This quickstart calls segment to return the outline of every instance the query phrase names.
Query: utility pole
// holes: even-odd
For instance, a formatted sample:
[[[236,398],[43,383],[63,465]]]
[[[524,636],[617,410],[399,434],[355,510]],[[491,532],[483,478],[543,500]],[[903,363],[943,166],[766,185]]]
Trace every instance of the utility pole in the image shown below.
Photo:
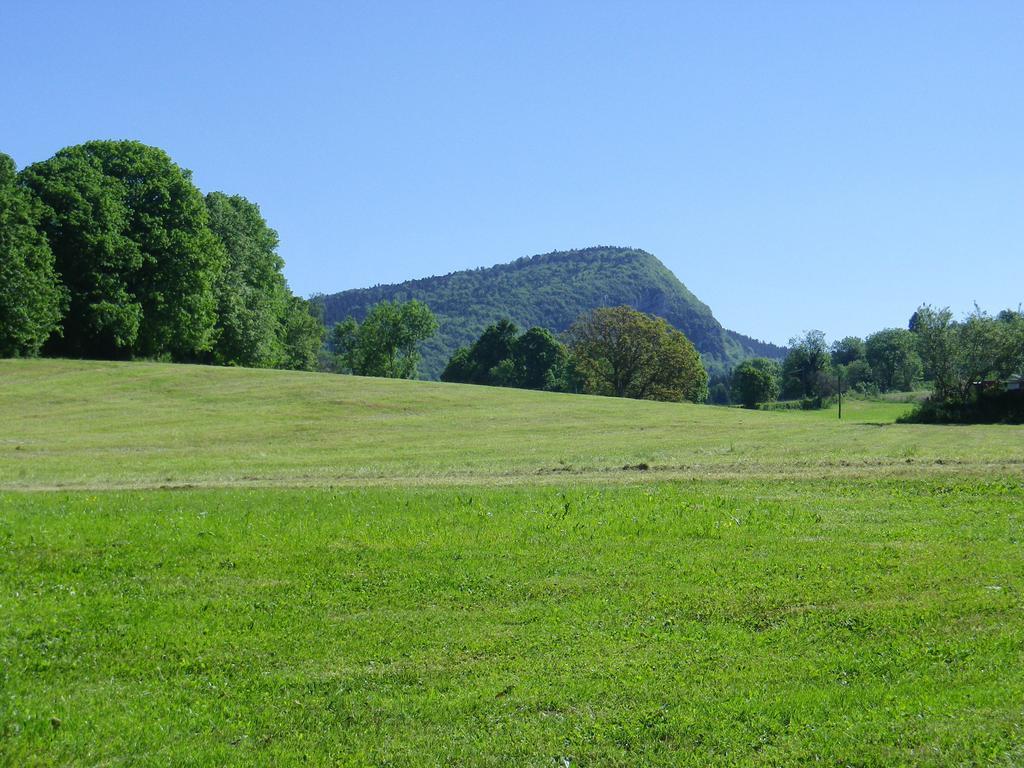
[[[838,396],[838,417],[841,421],[842,417],[842,372],[841,368],[837,368]]]

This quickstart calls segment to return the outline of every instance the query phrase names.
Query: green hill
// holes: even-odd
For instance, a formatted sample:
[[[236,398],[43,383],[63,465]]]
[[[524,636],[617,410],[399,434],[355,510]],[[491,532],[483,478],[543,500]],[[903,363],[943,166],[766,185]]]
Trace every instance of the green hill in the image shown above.
[[[783,357],[785,349],[724,329],[706,306],[656,257],[637,248],[595,247],[521,258],[511,263],[363,289],[354,289],[322,297],[328,327],[350,316],[361,320],[370,306],[380,301],[418,299],[427,303],[441,321],[438,335],[423,347],[424,358],[419,370],[426,378],[437,378],[453,351],[472,342],[488,325],[507,317],[524,329],[536,325],[563,332],[582,313],[601,306],[626,305],[662,317],[690,338],[710,370],[719,370],[751,356]]]

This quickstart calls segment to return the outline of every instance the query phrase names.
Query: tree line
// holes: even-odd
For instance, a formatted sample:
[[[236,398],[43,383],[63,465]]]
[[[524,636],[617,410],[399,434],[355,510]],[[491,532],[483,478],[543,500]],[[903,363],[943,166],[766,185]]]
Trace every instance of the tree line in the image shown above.
[[[764,357],[745,360],[713,384],[718,402],[726,385],[725,401],[749,408],[762,407],[781,398],[804,408],[821,408],[838,392],[855,392],[868,396],[929,386],[933,392],[909,419],[945,421],[1024,420],[1024,385],[1009,379],[1024,370],[1024,314],[1008,309],[993,317],[978,308],[961,322],[953,321],[951,311],[923,305],[914,313],[907,328],[886,328],[863,338],[848,336],[829,345],[823,332],[814,329],[790,340],[789,352],[781,363]],[[452,354],[441,376],[441,381],[670,401],[705,402],[709,396],[709,375],[692,343],[663,319],[624,306],[599,308],[582,314],[561,337],[540,326],[522,331],[507,318],[488,326],[476,340]],[[384,301],[372,306],[362,324],[350,318],[334,326],[326,368],[347,374],[415,378],[421,344],[436,332],[439,323],[425,303],[413,301]]]
[[[703,402],[707,396],[708,377],[697,350],[684,334],[670,326],[665,320],[624,306],[597,308],[580,316],[564,335],[564,341],[545,328],[532,327],[523,332],[507,318],[490,325],[471,345],[458,349],[449,360],[441,376],[441,381],[657,400]],[[428,307],[418,300],[404,301],[383,301],[371,307],[361,324],[350,317],[334,326],[330,335],[330,359],[325,363],[330,370],[361,375],[413,378],[418,374],[419,346],[436,332],[438,324]]]
[[[278,235],[264,220],[257,205],[240,196],[214,192],[204,196],[192,182],[191,173],[174,163],[165,151],[133,141],[92,141],[60,150],[51,158],[17,171],[13,159],[0,153],[0,356],[45,355],[109,359],[141,358],[260,367],[315,369],[325,330],[313,304],[292,294],[283,275],[283,261],[277,253]]]
[[[814,329],[790,341],[790,351],[781,365],[765,358],[744,361],[730,373],[728,398],[750,409],[781,398],[801,401],[804,407],[819,407],[838,392],[852,391],[869,395],[928,386],[932,393],[908,419],[923,421],[1019,420],[1024,417],[1024,395],[1013,377],[1024,373],[1024,314],[1019,310],[1005,310],[993,316],[977,308],[961,321],[955,321],[950,310],[923,305],[911,316],[907,329],[888,328],[862,338],[849,336],[828,345],[822,332]]]

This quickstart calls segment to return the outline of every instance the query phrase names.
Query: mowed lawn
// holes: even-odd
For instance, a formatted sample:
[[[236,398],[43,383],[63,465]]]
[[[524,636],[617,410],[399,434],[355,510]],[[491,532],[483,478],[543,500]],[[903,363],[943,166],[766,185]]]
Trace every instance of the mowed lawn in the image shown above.
[[[0,765],[393,765],[398,766],[1019,765],[1024,759],[1024,427],[908,427],[889,423],[899,404],[849,403],[842,425],[825,414],[769,413],[332,376],[139,364],[0,361]]]
[[[0,489],[129,488],[192,485],[198,486],[535,483],[575,481],[630,482],[638,465],[660,478],[850,476],[1024,472],[1024,433],[1019,426],[945,427],[891,424],[908,404],[846,401],[842,423],[830,412],[769,412],[437,383],[400,381],[323,374],[142,363],[109,363],[35,360],[0,362]]]

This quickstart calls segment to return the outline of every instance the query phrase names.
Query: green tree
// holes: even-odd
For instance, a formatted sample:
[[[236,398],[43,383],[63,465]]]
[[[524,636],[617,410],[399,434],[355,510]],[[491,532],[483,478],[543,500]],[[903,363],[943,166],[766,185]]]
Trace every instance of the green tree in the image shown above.
[[[774,401],[779,395],[781,383],[781,367],[778,362],[764,358],[754,358],[740,363],[732,373],[732,400],[740,403],[746,408],[755,408],[758,403]]]
[[[863,340],[858,337],[853,336],[849,336],[835,342],[831,346],[831,362],[833,366],[837,366],[841,365],[845,366],[858,360],[863,360],[865,356],[865,345]]]
[[[824,333],[819,330],[810,330],[801,337],[792,338],[789,343],[790,350],[782,366],[782,392],[787,398],[819,398],[828,392],[828,379],[831,363],[831,358],[825,340]]]
[[[1024,369],[1024,321],[1005,316],[994,318],[977,308],[960,323],[952,321],[952,314],[948,308],[938,309],[925,305],[917,309],[915,328],[917,348],[926,368],[933,375],[933,400],[960,403],[969,401],[979,382],[1007,377]]]
[[[45,204],[41,225],[53,252],[57,269],[71,296],[62,337],[52,337],[48,350],[58,354],[93,357],[169,356],[177,360],[193,359],[213,346],[216,316],[215,283],[223,267],[223,252],[207,225],[207,207],[189,172],[176,165],[164,151],[132,141],[94,141],[61,150],[51,158],[22,170],[21,179]]]
[[[55,272],[53,255],[46,239],[38,230],[41,206],[28,190],[18,185],[14,161],[6,155],[0,153],[0,357],[37,354],[51,334],[58,332],[66,303],[66,294]]]
[[[457,383],[469,383],[473,374],[474,368],[470,352],[470,348],[465,347],[461,347],[452,355],[440,376],[440,380],[444,382]]]
[[[665,320],[621,306],[612,308],[599,308],[580,317],[571,327],[567,333],[575,367],[588,393],[645,399],[703,402],[707,396],[708,375],[695,348],[683,334],[670,327]]]
[[[862,359],[857,359],[842,367],[841,375],[844,389],[852,389],[862,392],[877,392],[877,387],[874,383],[873,373],[871,367],[867,361]]]
[[[438,325],[435,317],[426,304],[415,300],[405,302],[384,301],[372,306],[362,323],[338,324],[343,326],[341,330],[335,327],[334,340],[341,348],[341,354],[351,372],[358,375],[394,378],[415,378],[420,355],[418,346],[436,333]]]
[[[278,234],[267,225],[257,205],[242,197],[213,192],[205,197],[210,229],[221,244],[226,256],[224,266],[214,285],[217,302],[216,338],[211,354],[213,362],[254,367],[283,366],[286,356],[285,344],[289,334],[282,329],[287,322],[297,322],[302,313],[292,316],[296,310],[283,273],[284,262],[277,253]],[[304,351],[297,354],[304,359]]]
[[[491,372],[504,361],[512,358],[514,346],[518,335],[518,327],[508,319],[502,319],[487,328],[470,348],[469,353],[470,366],[468,383],[485,384],[493,383]]]
[[[275,367],[296,370],[316,370],[319,362],[319,355],[326,332],[323,320],[314,302],[292,295],[288,300],[284,316],[278,327],[279,344],[283,355]]]
[[[568,352],[565,346],[555,338],[548,329],[533,327],[524,332],[513,344],[512,356],[515,372],[514,386],[530,389],[559,390],[564,389]]]
[[[453,354],[441,376],[442,381],[493,385],[535,389],[561,390],[566,388],[568,352],[563,344],[547,329],[532,327],[519,336],[517,326],[506,318],[485,329],[479,338],[468,348],[461,348]]]
[[[957,383],[955,358],[956,330],[951,311],[947,308],[936,309],[928,305],[922,305],[912,316],[910,326],[916,338],[916,347],[923,364],[926,377],[931,379],[933,384],[933,398],[942,401],[956,398],[959,387]]]
[[[916,349],[916,338],[911,331],[898,328],[881,330],[868,336],[865,342],[865,358],[871,367],[873,379],[882,391],[899,390],[908,391],[913,388],[914,381],[922,375],[922,364]]]
[[[359,324],[350,317],[334,325],[330,335],[330,345],[336,357],[336,369],[342,373],[353,374],[358,366],[357,356],[359,333]]]

